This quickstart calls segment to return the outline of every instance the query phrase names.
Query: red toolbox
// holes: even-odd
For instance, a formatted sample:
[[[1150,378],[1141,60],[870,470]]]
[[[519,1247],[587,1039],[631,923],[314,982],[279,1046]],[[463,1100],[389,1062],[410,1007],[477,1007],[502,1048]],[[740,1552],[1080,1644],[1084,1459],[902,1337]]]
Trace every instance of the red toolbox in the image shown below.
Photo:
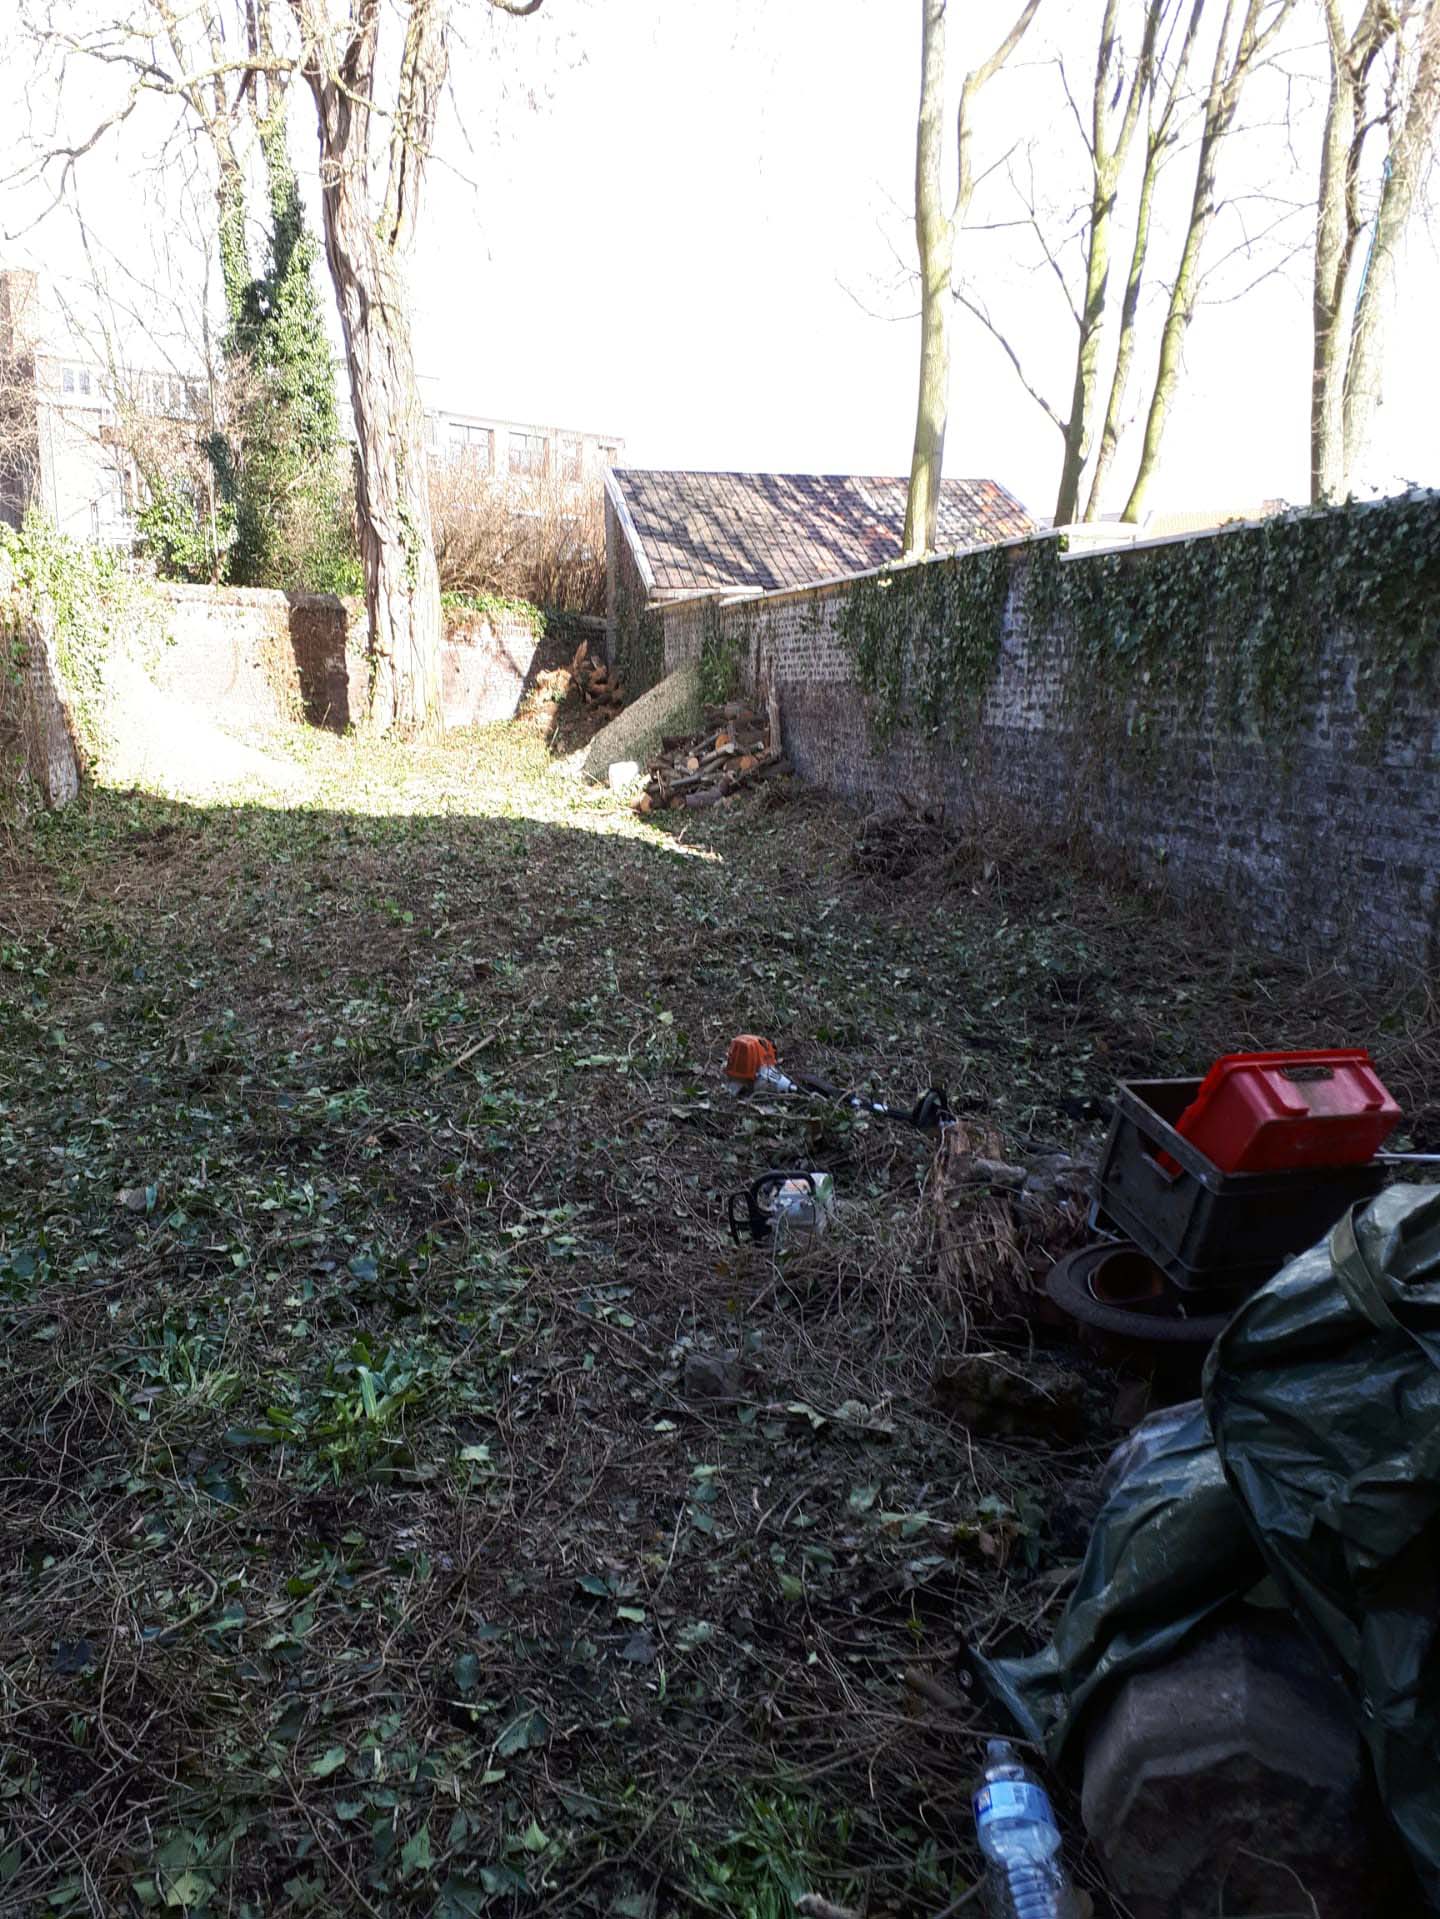
[[[1258,1173],[1359,1165],[1372,1159],[1402,1117],[1363,1048],[1326,1051],[1249,1053],[1224,1056],[1211,1067],[1194,1099],[1177,1122],[1176,1129],[1223,1173]]]

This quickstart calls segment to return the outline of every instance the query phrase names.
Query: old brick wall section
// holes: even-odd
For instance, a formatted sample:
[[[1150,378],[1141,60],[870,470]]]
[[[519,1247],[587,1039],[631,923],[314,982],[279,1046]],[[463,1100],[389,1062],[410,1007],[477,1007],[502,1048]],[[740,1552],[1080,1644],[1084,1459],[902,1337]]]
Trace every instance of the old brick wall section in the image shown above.
[[[1320,672],[1285,754],[1263,739],[1245,739],[1163,707],[1144,752],[1102,758],[1065,713],[1065,638],[1060,632],[1029,633],[1025,608],[1023,547],[1013,559],[999,664],[975,732],[960,746],[947,749],[904,729],[878,747],[836,624],[850,586],[844,582],[720,606],[721,629],[753,640],[759,671],[780,693],[785,751],[803,778],[870,806],[894,808],[901,793],[983,821],[1000,811],[1048,835],[1080,834],[1128,871],[1195,904],[1219,901],[1263,944],[1349,965],[1364,973],[1440,963],[1440,713],[1425,695],[1401,688],[1383,741],[1370,743],[1355,687],[1364,644],[1342,630],[1324,634]],[[698,606],[665,612],[667,666],[697,649]]]
[[[153,673],[160,687],[232,721],[259,723],[298,718],[338,731],[362,718],[366,700],[365,621],[360,603],[319,595],[289,595],[271,590],[167,585],[160,588],[168,643],[160,651]],[[442,661],[442,704],[447,728],[486,724],[513,718],[528,682],[562,650],[568,660],[576,642],[569,629],[548,639],[521,613],[481,614],[447,608]]]

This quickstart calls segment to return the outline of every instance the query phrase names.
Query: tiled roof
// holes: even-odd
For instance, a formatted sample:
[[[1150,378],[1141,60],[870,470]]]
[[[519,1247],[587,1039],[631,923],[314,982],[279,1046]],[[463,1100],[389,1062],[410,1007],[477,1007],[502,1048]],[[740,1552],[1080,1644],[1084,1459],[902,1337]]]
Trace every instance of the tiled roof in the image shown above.
[[[619,469],[613,471],[660,594],[671,595],[730,586],[760,590],[782,589],[877,567],[900,556],[908,482],[901,478]],[[942,551],[1028,535],[1035,527],[1028,513],[1007,490],[991,480],[944,479],[936,546]]]

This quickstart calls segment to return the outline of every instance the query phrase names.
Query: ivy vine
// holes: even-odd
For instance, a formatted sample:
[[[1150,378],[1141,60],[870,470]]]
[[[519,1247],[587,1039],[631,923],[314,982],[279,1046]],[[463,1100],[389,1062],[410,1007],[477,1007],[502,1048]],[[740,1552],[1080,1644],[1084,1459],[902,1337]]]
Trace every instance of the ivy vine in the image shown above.
[[[530,601],[481,591],[469,592],[445,592],[441,596],[443,607],[462,614],[475,615],[497,624],[510,618],[524,624],[535,639],[544,637],[549,626],[565,616],[548,615]]]
[[[32,513],[20,532],[0,523],[0,572],[8,577],[11,605],[4,621],[11,639],[6,672],[18,676],[20,661],[18,649],[22,615],[41,610],[54,626],[56,659],[80,750],[89,764],[103,757],[108,737],[105,721],[105,660],[118,643],[132,645],[159,642],[160,625],[149,586],[132,572],[121,553],[100,545],[83,545],[65,537],[43,518]]]
[[[719,705],[729,700],[738,692],[751,649],[754,618],[753,606],[741,603],[728,609],[728,618],[724,616],[718,603],[712,600],[705,603],[701,615],[700,685],[702,699],[706,704]]]
[[[855,584],[837,621],[880,741],[904,724],[953,742],[977,719],[999,660],[1013,571],[1024,572],[1017,598],[1028,622],[1032,668],[1053,665],[1070,725],[1104,750],[1148,751],[1176,722],[1241,739],[1265,738],[1283,750],[1329,690],[1327,653],[1337,632],[1350,640],[1354,699],[1369,747],[1378,745],[1406,685],[1431,686],[1440,667],[1440,494],[1414,493],[1394,499],[1291,514],[1202,538],[1067,559],[1052,539],[898,568]]]
[[[664,676],[664,631],[662,614],[626,578],[627,568],[622,564],[618,571],[613,641],[615,665],[619,678],[632,698],[656,684]]]
[[[954,742],[975,722],[995,674],[1003,638],[1003,618],[1010,582],[1010,553],[998,548],[902,567],[860,580],[847,596],[836,620],[839,634],[853,661],[858,682],[869,697],[872,730],[879,741],[888,739],[901,724],[915,724],[928,734]]]

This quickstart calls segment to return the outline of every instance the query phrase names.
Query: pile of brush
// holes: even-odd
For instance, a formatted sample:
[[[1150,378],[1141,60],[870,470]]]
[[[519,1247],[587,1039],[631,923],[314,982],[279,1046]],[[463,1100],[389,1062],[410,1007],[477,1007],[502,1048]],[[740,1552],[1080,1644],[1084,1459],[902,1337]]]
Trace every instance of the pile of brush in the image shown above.
[[[650,763],[646,786],[636,803],[636,811],[647,813],[669,807],[699,808],[719,802],[747,785],[791,771],[780,752],[778,706],[773,700],[763,716],[741,701],[705,709],[706,729],[697,735],[664,738],[660,755]]]

